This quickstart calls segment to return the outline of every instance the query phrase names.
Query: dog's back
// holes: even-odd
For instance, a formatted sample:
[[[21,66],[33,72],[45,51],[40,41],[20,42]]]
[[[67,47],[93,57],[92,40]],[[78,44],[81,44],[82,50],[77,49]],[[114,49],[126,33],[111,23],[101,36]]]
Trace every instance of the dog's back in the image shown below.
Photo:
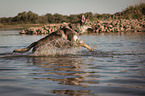
[[[70,27],[70,28],[78,33],[82,30],[81,29],[82,24],[81,19],[80,21],[74,22],[73,22],[67,25]]]
[[[45,37],[35,42],[34,42],[26,48],[20,49],[15,49],[14,52],[23,52],[21,53],[29,51],[33,46],[33,48],[32,52],[35,52],[39,47],[44,45],[48,43],[49,42],[53,41],[57,39],[62,38],[66,40],[70,41],[70,46],[73,46],[74,45],[73,42],[77,42],[78,43],[82,42],[82,40],[78,39],[77,34],[82,33],[88,28],[83,26],[87,25],[86,24],[86,21],[84,15],[83,15],[81,20],[77,22],[70,23],[68,26],[64,26],[64,27],[59,29],[56,31],[51,33]],[[79,45],[81,46],[89,47],[85,44],[85,45],[83,44]],[[53,45],[57,44],[54,42],[53,42],[54,43]],[[87,48],[90,50],[93,50],[89,48]]]

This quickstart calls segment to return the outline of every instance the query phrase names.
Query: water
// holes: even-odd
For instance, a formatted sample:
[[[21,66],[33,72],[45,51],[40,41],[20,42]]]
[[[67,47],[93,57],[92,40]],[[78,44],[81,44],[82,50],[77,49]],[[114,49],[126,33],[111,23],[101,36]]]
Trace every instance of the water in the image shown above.
[[[22,54],[13,54],[12,51],[18,48],[23,48],[27,46],[31,43],[45,36],[43,35],[19,35],[19,30],[1,30],[0,33],[0,96],[144,96],[145,94],[145,33],[131,33],[101,34],[94,34],[79,36],[86,43],[95,49],[93,53],[84,48],[80,48],[75,51],[74,49],[69,52],[66,52],[62,51],[62,54],[57,55],[39,56],[34,55],[30,52]]]

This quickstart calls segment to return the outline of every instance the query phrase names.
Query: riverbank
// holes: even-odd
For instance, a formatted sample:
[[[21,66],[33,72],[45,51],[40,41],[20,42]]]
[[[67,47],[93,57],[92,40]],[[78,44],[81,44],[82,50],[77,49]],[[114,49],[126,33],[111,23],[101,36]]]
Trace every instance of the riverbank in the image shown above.
[[[86,24],[92,27],[88,29],[88,33],[94,33],[109,32],[129,32],[127,31],[136,32],[145,32],[145,15],[143,18],[139,20],[137,19],[129,19],[131,20],[126,19],[122,19],[108,20],[100,20],[89,22]],[[48,24],[37,27],[30,27],[25,29],[20,32],[20,34],[49,34],[57,30],[61,27],[64,26],[66,26],[70,23],[59,23],[57,24]]]
[[[23,29],[33,27],[38,27],[43,25],[45,24],[13,24],[9,25],[7,24],[5,25],[0,23],[0,29]]]
[[[100,20],[92,22],[91,21],[91,25],[92,29],[89,31],[94,33],[105,32],[129,32],[127,31],[136,32],[144,32],[145,30],[145,15],[143,18],[139,20],[137,19],[128,19],[130,20],[126,19],[122,19],[110,20]]]

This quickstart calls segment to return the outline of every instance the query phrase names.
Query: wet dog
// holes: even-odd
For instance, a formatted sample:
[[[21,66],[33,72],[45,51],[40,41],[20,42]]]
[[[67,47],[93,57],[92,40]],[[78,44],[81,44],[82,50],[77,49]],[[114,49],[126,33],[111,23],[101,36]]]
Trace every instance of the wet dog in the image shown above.
[[[69,43],[69,45],[73,47],[74,46],[74,42],[75,42],[77,46],[81,46],[86,48],[90,51],[93,51],[93,49],[89,46],[86,44],[82,42],[84,41],[79,38],[78,39],[78,35],[81,33],[83,33],[89,28],[91,27],[86,25],[86,20],[84,16],[85,15],[83,15],[81,20],[80,20],[76,22],[71,23],[66,26],[61,27],[61,28],[56,31],[49,34],[45,37],[35,42],[34,42],[27,47],[22,49],[16,49],[12,52],[16,52],[21,53],[27,52],[32,48],[33,48],[32,52],[34,53],[39,47],[44,45],[48,43],[58,39],[61,38],[65,40],[71,41]],[[60,48],[61,47],[65,45],[56,45],[54,41],[52,44],[56,47]]]

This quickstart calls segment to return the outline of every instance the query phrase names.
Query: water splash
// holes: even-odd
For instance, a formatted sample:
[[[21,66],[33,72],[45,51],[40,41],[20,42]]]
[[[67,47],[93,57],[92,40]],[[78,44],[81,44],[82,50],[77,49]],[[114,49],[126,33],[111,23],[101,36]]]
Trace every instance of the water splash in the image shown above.
[[[39,47],[38,50],[32,55],[39,56],[48,56],[52,55],[50,56],[54,55],[52,56],[57,55],[64,55],[71,54],[75,54],[81,49],[79,47],[75,47],[76,46],[77,46],[75,42],[73,42],[74,47],[73,47],[71,46],[70,45],[70,41],[66,40],[62,38],[56,40],[54,40],[44,45]]]

